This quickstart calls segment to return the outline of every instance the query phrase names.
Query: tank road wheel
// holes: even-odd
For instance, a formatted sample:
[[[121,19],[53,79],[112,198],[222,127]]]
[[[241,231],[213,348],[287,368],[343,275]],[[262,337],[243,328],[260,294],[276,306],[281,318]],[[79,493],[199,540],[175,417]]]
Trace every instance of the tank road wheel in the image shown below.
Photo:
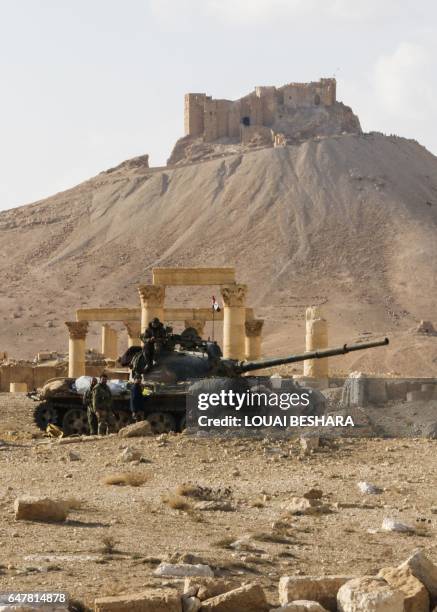
[[[81,435],[89,433],[87,414],[84,410],[73,408],[68,410],[64,416],[62,424],[62,428],[65,436],[72,435]]]
[[[44,403],[39,404],[34,411],[34,421],[41,430],[45,431],[49,423],[57,424],[58,418],[58,414],[56,408],[51,404],[47,402],[42,402]]]
[[[157,413],[148,414],[146,420],[150,423],[153,434],[158,434],[167,433],[171,431],[176,431],[176,421],[174,417],[170,414],[166,413]]]
[[[114,424],[115,432],[117,432],[124,427],[132,423],[133,422],[131,416],[132,415],[128,412],[122,411],[115,413],[113,419]]]

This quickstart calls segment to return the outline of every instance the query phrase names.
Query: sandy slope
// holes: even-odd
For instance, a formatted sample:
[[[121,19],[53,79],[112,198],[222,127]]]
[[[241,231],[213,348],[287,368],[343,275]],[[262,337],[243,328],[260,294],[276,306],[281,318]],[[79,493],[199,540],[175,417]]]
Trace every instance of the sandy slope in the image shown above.
[[[437,159],[414,141],[375,134],[332,137],[283,148],[263,149],[183,167],[158,169],[124,166],[98,176],[70,190],[40,202],[0,213],[0,307],[3,319],[0,348],[16,356],[30,356],[41,348],[66,349],[65,319],[73,319],[75,307],[98,305],[137,305],[136,284],[149,280],[151,267],[159,265],[237,265],[239,280],[250,285],[250,302],[266,320],[265,351],[277,354],[303,348],[303,314],[306,304],[324,304],[331,323],[331,338],[334,345],[370,332],[379,335],[390,333],[394,339],[389,349],[378,352],[379,363],[367,356],[364,364],[368,369],[432,375],[437,357],[437,338],[424,340],[408,332],[421,318],[437,320],[436,300],[437,278]],[[208,306],[211,290],[205,288],[194,293],[190,290],[169,290],[169,304]],[[98,346],[98,326],[90,334],[90,346]],[[364,363],[359,355],[351,361],[352,368]],[[336,361],[335,368],[343,369],[349,361]]]

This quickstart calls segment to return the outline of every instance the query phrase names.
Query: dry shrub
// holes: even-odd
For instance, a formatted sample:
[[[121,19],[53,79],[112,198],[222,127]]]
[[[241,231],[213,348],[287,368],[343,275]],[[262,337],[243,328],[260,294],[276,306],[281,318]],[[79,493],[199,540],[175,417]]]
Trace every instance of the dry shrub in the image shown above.
[[[252,535],[251,538],[260,542],[270,543],[285,544],[289,544],[293,543],[293,540],[283,535],[273,532],[274,533],[264,532],[260,532]]]
[[[114,553],[116,550],[116,546],[117,542],[116,541],[113,537],[109,535],[106,535],[101,538],[102,548],[101,546],[100,551],[104,554],[110,555]]]
[[[174,510],[178,510],[187,511],[192,508],[188,501],[179,495],[171,494],[169,496],[161,498],[164,503]]]
[[[226,537],[219,540],[211,543],[210,545],[211,547],[228,549],[233,550],[231,546],[232,542],[233,544],[237,538],[234,536],[235,537],[230,536],[232,537]]]
[[[187,484],[184,483],[177,486],[176,491],[176,495],[178,496],[193,497],[197,498],[200,497],[201,491],[200,487],[197,486],[189,483]]]
[[[110,474],[103,478],[103,483],[107,485],[114,485],[125,486],[127,485],[136,487],[142,485],[149,480],[149,476],[145,473],[129,472],[120,472],[116,473]]]

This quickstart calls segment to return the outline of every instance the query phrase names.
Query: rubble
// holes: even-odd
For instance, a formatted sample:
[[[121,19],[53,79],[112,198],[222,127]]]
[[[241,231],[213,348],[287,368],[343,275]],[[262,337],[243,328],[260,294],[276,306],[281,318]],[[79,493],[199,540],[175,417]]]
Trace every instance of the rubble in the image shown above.
[[[94,610],[96,612],[182,612],[181,596],[173,590],[167,589],[168,590],[154,591],[149,590],[131,594],[127,594],[113,597],[103,597],[95,599]]]
[[[176,577],[197,576],[213,577],[214,573],[208,565],[200,564],[190,564],[180,563],[176,564],[166,563],[161,563],[155,571],[154,574],[158,576]]]
[[[325,608],[321,606],[318,602],[313,601],[301,600],[297,600],[284,606],[270,610],[270,612],[327,612]]]
[[[384,531],[390,531],[402,533],[412,533],[415,531],[414,528],[408,525],[390,518],[384,518],[381,529]]]
[[[67,519],[69,506],[68,502],[54,500],[47,497],[40,497],[24,496],[16,499],[14,503],[15,520],[54,522],[63,522]]]
[[[404,597],[401,592],[393,588],[383,579],[370,576],[367,576],[350,580],[340,587],[337,596],[338,612],[404,612]]]
[[[202,612],[212,611],[213,612],[242,612],[267,612],[269,609],[263,589],[259,584],[251,583],[206,600],[202,602]]]
[[[429,595],[427,590],[420,580],[414,576],[409,568],[405,566],[400,568],[392,567],[382,568],[377,576],[382,578],[394,589],[401,591],[404,596],[404,608],[405,612],[428,612],[430,605]]]
[[[326,514],[330,513],[332,511],[329,505],[323,503],[320,499],[316,498],[312,498],[308,499],[304,497],[293,497],[284,508],[286,512],[292,515],[303,515]]]
[[[337,594],[341,586],[350,580],[350,576],[326,576],[322,577],[314,576],[282,576],[279,582],[279,602],[283,607],[297,600],[315,601],[328,610],[335,611],[337,606]]]
[[[137,422],[127,426],[119,430],[118,435],[123,438],[138,437],[144,436],[148,436],[152,435],[152,432],[150,424],[147,420]]]
[[[427,557],[423,551],[418,550],[403,563],[400,567],[401,568],[407,567],[415,577],[423,583],[429,592],[433,601],[437,601],[437,566]]]

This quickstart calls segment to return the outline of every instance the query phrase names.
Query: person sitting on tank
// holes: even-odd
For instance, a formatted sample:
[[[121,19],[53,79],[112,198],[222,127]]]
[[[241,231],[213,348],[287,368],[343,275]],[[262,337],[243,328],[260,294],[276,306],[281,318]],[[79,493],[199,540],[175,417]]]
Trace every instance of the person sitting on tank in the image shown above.
[[[110,414],[112,410],[112,394],[107,384],[108,378],[106,374],[102,374],[100,377],[99,383],[94,387],[92,396],[93,410],[97,418],[97,431],[98,435],[109,435],[109,424]]]
[[[137,374],[134,378],[134,383],[131,388],[130,399],[130,408],[132,415],[133,420],[136,422],[142,420],[144,416],[144,407],[143,390],[142,379],[141,375]]]
[[[153,367],[155,354],[159,352],[167,336],[166,330],[162,322],[156,316],[148,325],[145,332],[140,336],[144,343],[143,352],[146,364],[145,372],[149,370]]]
[[[98,382],[96,377],[93,377],[91,381],[90,386],[85,392],[83,398],[83,405],[87,412],[87,415],[90,435],[97,435],[97,418],[95,413],[93,409],[93,391]]]

